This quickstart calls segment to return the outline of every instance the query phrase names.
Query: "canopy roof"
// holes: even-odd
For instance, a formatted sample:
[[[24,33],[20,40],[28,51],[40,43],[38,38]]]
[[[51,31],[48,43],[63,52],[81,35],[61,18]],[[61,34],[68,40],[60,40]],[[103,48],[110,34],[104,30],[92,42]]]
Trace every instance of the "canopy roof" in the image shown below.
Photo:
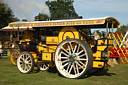
[[[108,21],[108,27],[112,28],[111,27],[112,23],[114,24],[114,28],[120,28],[120,24],[118,20],[112,17],[104,17],[102,18],[96,18],[82,19],[75,19],[61,20],[47,21],[41,21],[27,22],[14,22],[9,24],[9,27],[52,27],[67,26],[83,26],[88,27],[91,28],[89,27],[94,28],[106,28],[106,24]]]
[[[31,30],[34,28],[30,27],[11,27],[7,26],[1,29],[4,31],[17,31],[20,30],[18,31],[29,30],[27,29]]]

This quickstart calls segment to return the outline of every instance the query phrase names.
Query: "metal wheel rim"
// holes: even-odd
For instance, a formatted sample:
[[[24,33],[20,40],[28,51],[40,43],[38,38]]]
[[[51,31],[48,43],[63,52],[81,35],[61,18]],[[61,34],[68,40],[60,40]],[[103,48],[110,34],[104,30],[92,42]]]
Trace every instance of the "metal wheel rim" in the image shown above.
[[[87,67],[88,61],[88,56],[87,52],[85,48],[82,44],[77,41],[66,41],[68,42],[61,43],[57,49],[55,55],[55,63],[58,70],[62,75],[68,78],[77,78],[81,76],[85,71]],[[74,58],[72,61],[70,57],[73,55],[74,57]]]
[[[32,61],[33,63],[31,56],[30,55],[26,53],[23,53],[18,57],[17,62],[17,66],[19,70],[23,73],[26,73],[30,71],[32,67],[32,63],[33,65]]]
[[[11,57],[11,61],[13,65],[16,65],[17,59],[19,55],[19,51],[13,51],[11,54],[10,59]]]
[[[42,62],[38,64],[39,68],[41,71],[45,71],[49,69],[49,63],[47,62]]]

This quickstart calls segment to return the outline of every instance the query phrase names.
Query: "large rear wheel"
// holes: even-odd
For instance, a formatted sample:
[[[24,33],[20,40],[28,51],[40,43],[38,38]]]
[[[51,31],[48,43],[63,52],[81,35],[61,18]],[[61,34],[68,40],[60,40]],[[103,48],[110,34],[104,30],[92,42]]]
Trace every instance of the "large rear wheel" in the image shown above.
[[[92,68],[93,62],[92,52],[89,45],[83,41],[75,39],[69,39],[62,41],[58,46],[55,53],[55,64],[58,71],[62,76],[69,78],[80,78],[82,77]]]
[[[25,51],[26,52],[20,52],[22,53],[18,56],[17,61],[17,66],[19,70],[21,73],[26,73],[24,74],[28,73],[32,72],[32,71],[34,67],[34,61],[33,57],[30,53]]]

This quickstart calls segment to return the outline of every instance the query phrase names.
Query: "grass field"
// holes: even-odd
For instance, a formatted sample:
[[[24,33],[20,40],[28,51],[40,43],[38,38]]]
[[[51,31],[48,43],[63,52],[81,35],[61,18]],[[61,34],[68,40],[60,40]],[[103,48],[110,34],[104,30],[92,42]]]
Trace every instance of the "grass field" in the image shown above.
[[[100,73],[91,75],[91,74],[85,77],[86,78],[78,79],[70,79],[64,78],[58,75],[58,74],[55,69],[51,69],[48,71],[42,71],[36,72],[36,71],[31,74],[23,74],[18,71],[17,67],[12,65],[10,61],[9,57],[2,57],[4,58],[0,59],[0,85],[128,85],[128,64],[120,64],[113,66],[115,67],[109,68],[109,72],[103,71]]]

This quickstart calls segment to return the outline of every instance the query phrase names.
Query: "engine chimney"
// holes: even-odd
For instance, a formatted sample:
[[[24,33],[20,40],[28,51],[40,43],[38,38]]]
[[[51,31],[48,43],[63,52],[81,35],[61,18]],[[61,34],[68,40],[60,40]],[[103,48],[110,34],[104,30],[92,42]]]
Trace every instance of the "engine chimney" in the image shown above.
[[[40,21],[40,17],[38,16],[36,16],[35,19],[35,21]]]
[[[22,19],[22,22],[27,22],[27,19]]]

